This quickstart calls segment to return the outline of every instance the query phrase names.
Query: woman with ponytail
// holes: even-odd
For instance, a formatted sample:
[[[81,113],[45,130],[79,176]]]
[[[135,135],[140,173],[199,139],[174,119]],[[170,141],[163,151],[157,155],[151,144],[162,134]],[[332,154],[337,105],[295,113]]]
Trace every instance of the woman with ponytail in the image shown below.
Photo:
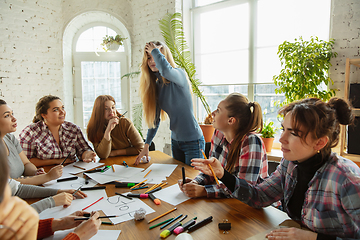
[[[282,123],[283,131],[280,139],[283,158],[279,166],[273,174],[262,182],[254,186],[247,183],[244,179],[235,177],[222,167],[219,161],[215,159],[206,160],[194,159],[192,165],[198,170],[206,174],[211,172],[207,164],[211,164],[216,175],[225,185],[229,190],[232,196],[251,206],[258,208],[268,206],[274,202],[281,200],[284,211],[294,220],[299,222],[311,231],[294,228],[283,228],[275,230],[266,235],[268,239],[300,239],[313,240],[325,239],[329,240],[342,239],[360,239],[360,169],[355,163],[332,152],[331,149],[337,145],[339,140],[340,125],[350,125],[354,119],[350,105],[344,100],[337,98],[333,98],[327,103],[315,98],[311,98],[291,103],[283,107],[279,112],[284,118]]]
[[[211,141],[211,146],[210,153],[211,159],[217,159],[226,170],[236,177],[245,179],[248,183],[253,185],[260,182],[268,176],[268,172],[267,157],[265,147],[261,139],[257,133],[261,132],[263,123],[261,106],[256,102],[249,102],[245,96],[239,93],[232,93],[219,103],[217,109],[212,113],[213,117],[213,124],[215,131]],[[230,195],[224,184],[217,185],[213,185],[215,182],[212,174],[208,175],[202,173],[194,179],[186,178],[186,184],[179,180],[180,189],[189,197],[230,197]]]

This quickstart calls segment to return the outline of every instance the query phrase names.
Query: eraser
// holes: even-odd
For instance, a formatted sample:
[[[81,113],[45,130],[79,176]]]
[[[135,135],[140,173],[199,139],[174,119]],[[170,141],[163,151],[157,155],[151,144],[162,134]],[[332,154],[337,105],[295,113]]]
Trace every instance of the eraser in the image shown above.
[[[168,236],[172,233],[168,230],[165,230],[161,232],[160,237],[163,238],[169,237]]]
[[[177,235],[183,232],[184,230],[185,229],[181,226],[180,226],[176,228],[175,228],[173,232],[176,236]]]

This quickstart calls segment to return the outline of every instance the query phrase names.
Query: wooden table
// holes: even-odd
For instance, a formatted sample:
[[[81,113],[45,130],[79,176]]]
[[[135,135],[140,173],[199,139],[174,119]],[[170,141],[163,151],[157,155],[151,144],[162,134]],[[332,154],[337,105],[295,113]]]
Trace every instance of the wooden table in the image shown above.
[[[148,221],[165,212],[175,207],[163,201],[162,200],[161,205],[156,205],[149,199],[144,200],[156,212],[146,215],[145,220],[139,221],[132,220],[111,226],[106,225],[102,225],[100,229],[113,229],[122,230],[118,239],[130,240],[131,239],[139,239],[143,240],[150,239],[161,239],[159,235],[161,231],[159,227],[149,230],[149,226],[156,224],[169,218],[177,216],[182,213],[183,215],[187,214],[189,216],[183,221],[185,222],[196,216],[200,220],[213,215],[213,221],[205,226],[191,233],[194,240],[199,239],[205,240],[220,239],[245,239],[276,226],[289,217],[284,212],[272,207],[268,207],[261,209],[255,209],[235,199],[213,199],[202,198],[198,199],[191,199],[177,206],[177,210],[149,224]],[[149,154],[151,157],[151,162],[146,164],[140,164],[139,167],[146,168],[152,163],[175,164],[179,164],[167,181],[168,183],[165,187],[170,186],[177,183],[178,179],[182,179],[182,174],[181,167],[184,166],[186,170],[186,177],[194,178],[199,172],[159,151],[153,151]],[[136,156],[126,156],[124,157],[112,157],[101,161],[107,165],[120,164],[125,160],[130,167],[134,163]],[[129,188],[115,188],[114,184],[107,184],[106,191],[108,196],[114,196],[116,192],[128,192]],[[218,229],[218,223],[222,223],[225,218],[230,222],[232,227],[228,234],[223,234],[223,231]],[[146,189],[132,191],[136,193],[143,193]],[[166,239],[173,239],[177,236],[173,234]],[[51,169],[51,165],[44,169]]]

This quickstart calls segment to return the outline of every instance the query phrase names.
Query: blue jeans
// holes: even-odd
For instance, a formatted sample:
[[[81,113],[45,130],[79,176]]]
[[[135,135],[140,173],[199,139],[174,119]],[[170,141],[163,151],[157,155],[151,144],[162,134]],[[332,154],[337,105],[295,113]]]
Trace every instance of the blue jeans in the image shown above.
[[[205,150],[205,141],[203,135],[200,139],[192,141],[177,141],[173,139],[172,140],[172,145],[171,143],[173,158],[176,158],[175,159],[185,163],[185,164],[190,165],[191,163],[191,159],[196,158],[203,158],[203,156],[201,152],[201,148],[204,152]]]

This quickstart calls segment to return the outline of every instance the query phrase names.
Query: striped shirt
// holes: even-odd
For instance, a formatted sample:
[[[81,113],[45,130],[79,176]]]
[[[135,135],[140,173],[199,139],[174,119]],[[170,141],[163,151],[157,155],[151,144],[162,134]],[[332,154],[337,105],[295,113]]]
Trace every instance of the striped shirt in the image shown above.
[[[257,134],[251,132],[246,134],[242,140],[240,154],[231,174],[237,177],[245,179],[248,182],[253,185],[262,181],[262,179],[268,177],[268,170],[267,157],[265,147],[261,139]],[[229,143],[222,132],[216,129],[212,137],[211,142],[210,157],[214,157],[220,161],[223,167],[226,167],[228,153],[229,153],[232,141]],[[207,197],[211,198],[232,197],[225,188],[226,188],[224,184],[217,185],[213,185],[214,181],[213,177],[201,173],[194,179],[199,185],[204,185],[207,193]]]
[[[65,122],[60,126],[59,131],[59,137],[60,147],[55,139],[53,135],[47,126],[43,121],[39,121],[39,122],[31,124],[23,129],[19,136],[21,146],[28,159],[35,158],[44,159],[56,159],[63,158],[67,156],[70,151],[71,153],[69,157],[71,159],[75,159],[75,153],[80,160],[84,152],[88,150],[92,151],[91,147],[88,144],[84,137],[80,128],[76,125],[70,122]]]
[[[339,238],[360,238],[360,169],[356,164],[349,160],[338,156],[333,152],[326,163],[318,169],[314,176],[309,183],[309,187],[305,194],[305,198],[301,212],[301,219],[293,219],[299,220],[307,227],[313,231],[319,233],[336,236]],[[236,178],[235,190],[230,194],[235,197],[251,206],[258,208],[267,206],[274,202],[282,199],[284,211],[290,214],[287,207],[296,185],[297,173],[297,165],[292,162],[282,159],[280,165],[275,172],[261,183],[255,186],[249,185],[244,179]]]

